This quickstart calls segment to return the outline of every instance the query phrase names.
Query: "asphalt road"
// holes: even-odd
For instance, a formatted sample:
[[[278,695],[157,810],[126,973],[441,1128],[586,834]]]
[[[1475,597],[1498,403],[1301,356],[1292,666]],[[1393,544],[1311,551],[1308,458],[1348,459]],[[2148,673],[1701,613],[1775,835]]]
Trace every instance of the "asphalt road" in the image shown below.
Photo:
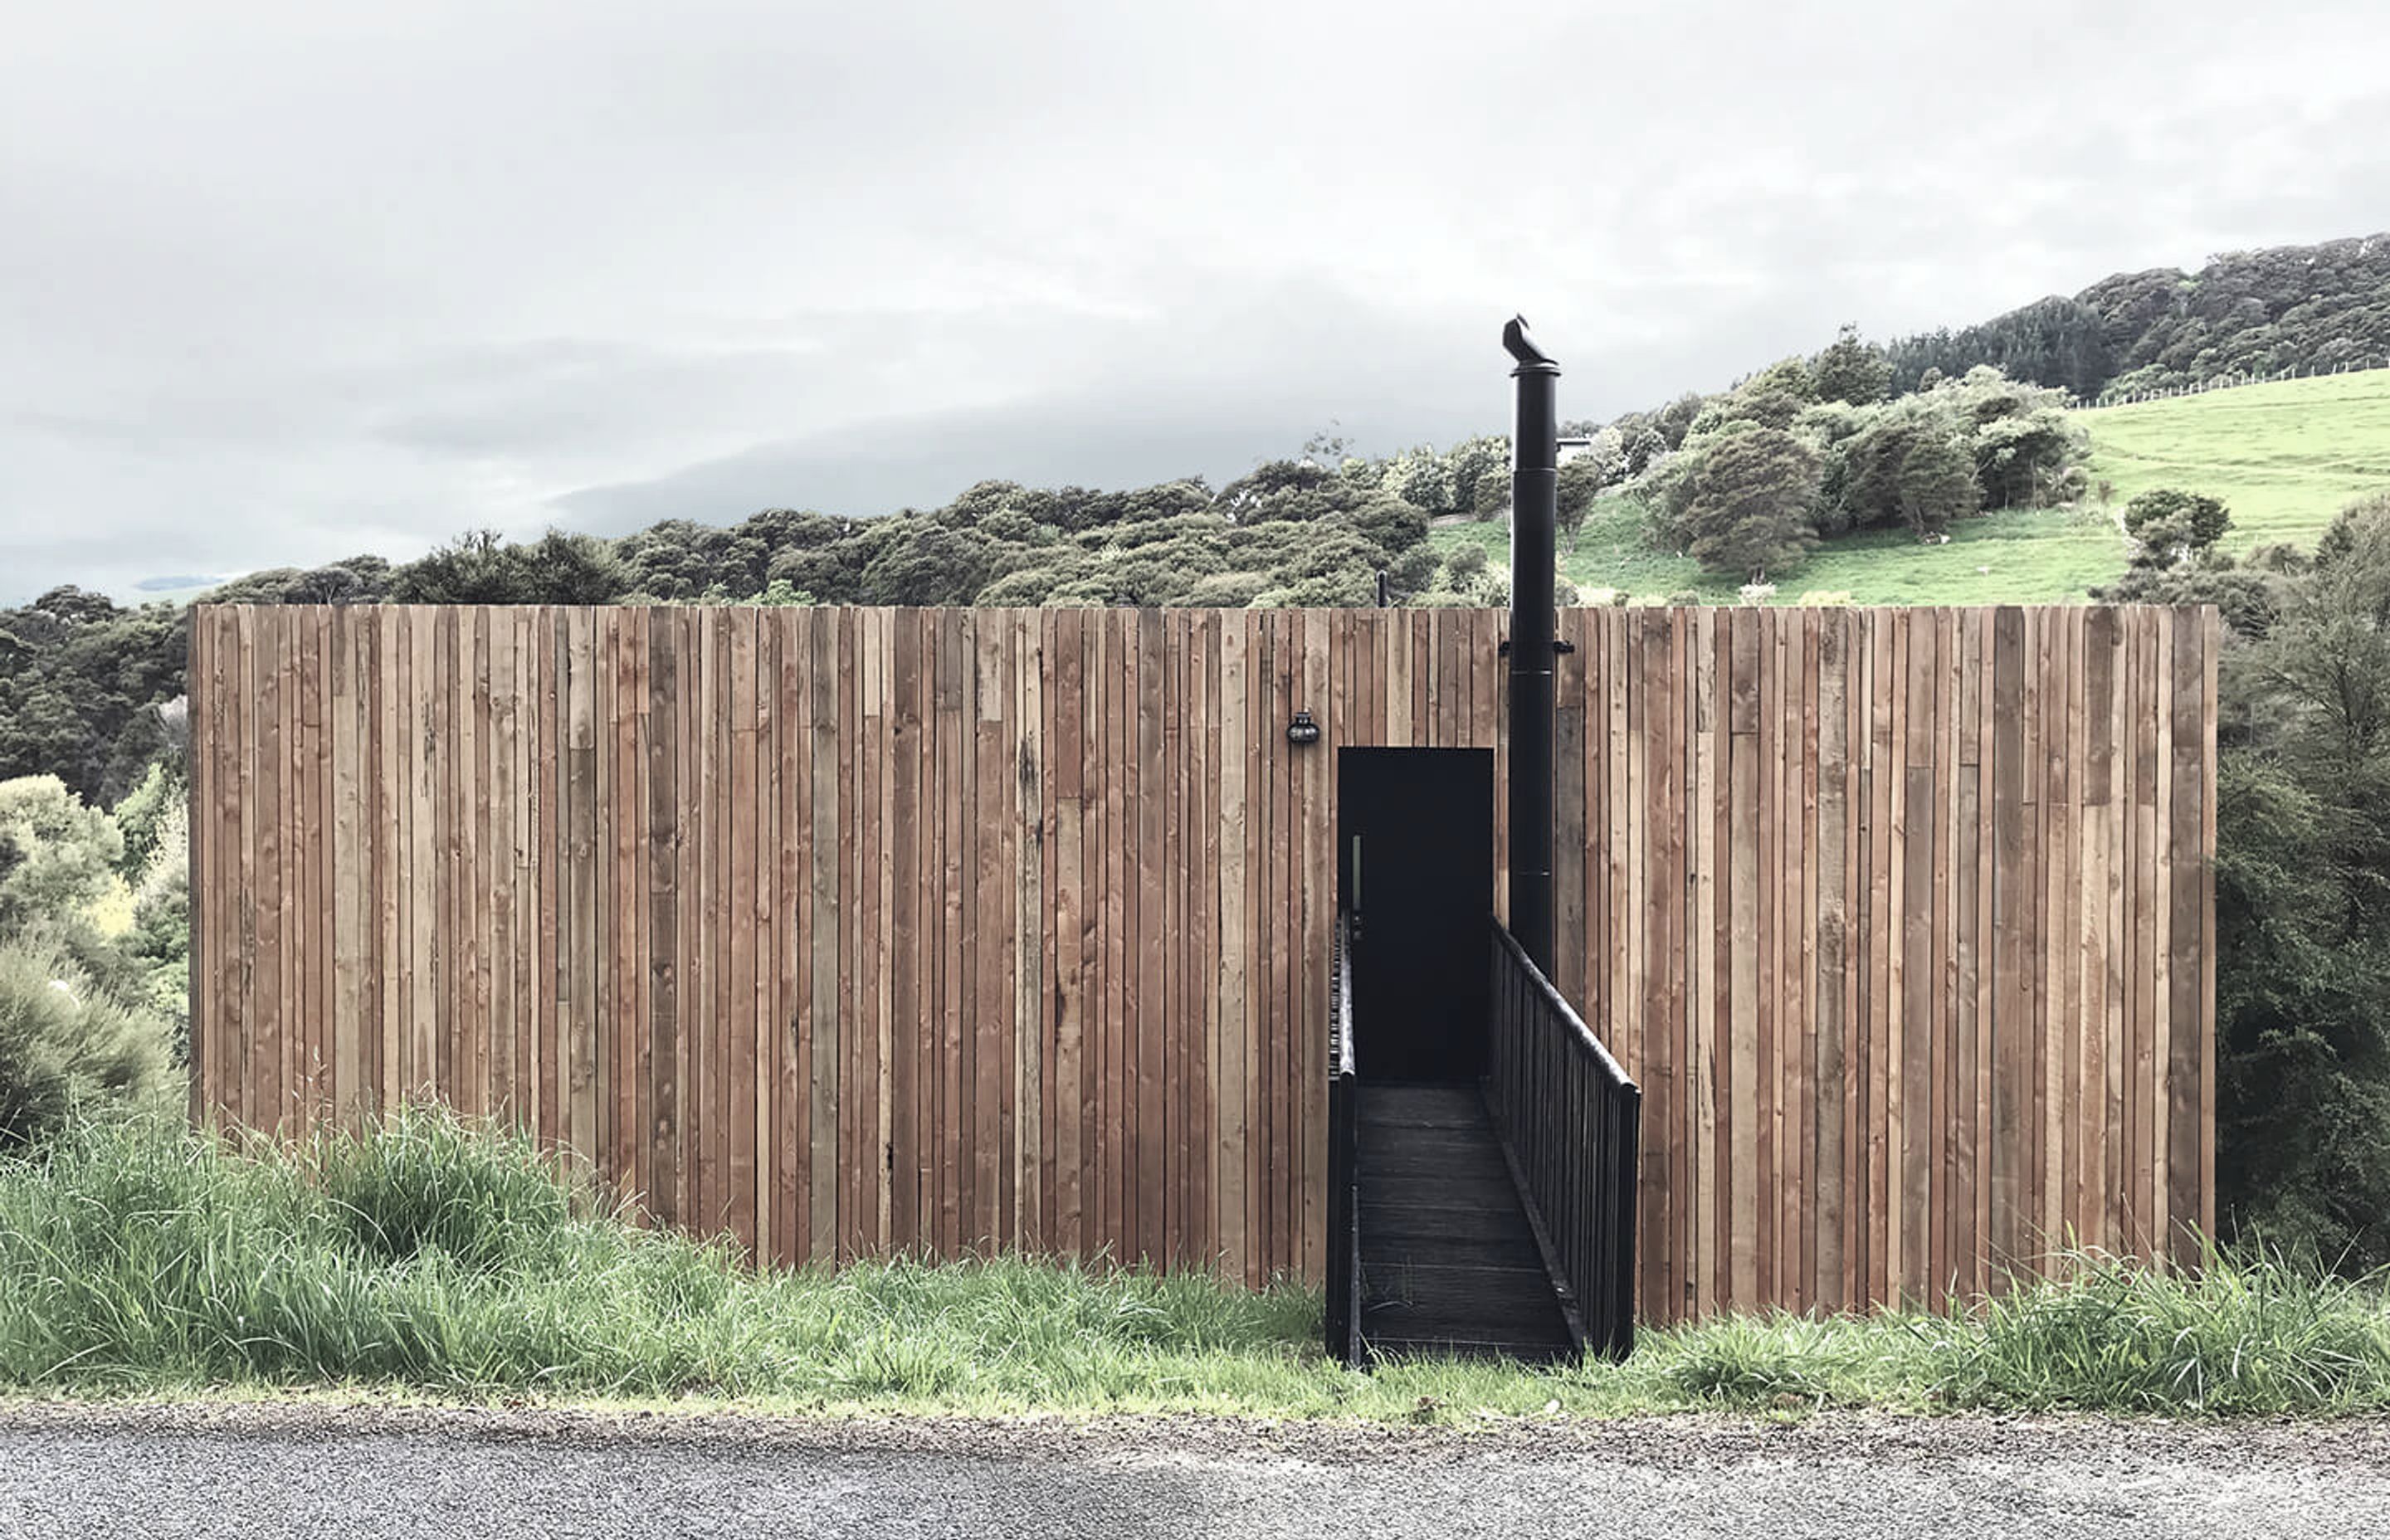
[[[1693,1420],[1454,1431],[1257,1426],[1198,1421],[872,1423],[330,1408],[88,1408],[43,1405],[0,1407],[0,1535],[36,1540],[71,1536],[636,1537],[744,1535],[1462,1536],[1807,1536],[1960,1537],[2377,1536],[2390,1534],[2390,1429],[2380,1423],[2218,1427],[1822,1418],[1791,1429]]]

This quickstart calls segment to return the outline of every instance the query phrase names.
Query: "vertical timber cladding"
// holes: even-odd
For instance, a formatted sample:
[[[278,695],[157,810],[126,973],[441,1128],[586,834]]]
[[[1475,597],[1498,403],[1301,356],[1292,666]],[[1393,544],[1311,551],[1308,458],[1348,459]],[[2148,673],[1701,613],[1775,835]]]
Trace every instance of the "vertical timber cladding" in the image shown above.
[[[1203,1261],[1250,1280],[1321,1271],[1326,1020],[1338,746],[1499,747],[1504,709],[1500,612],[199,608],[193,627],[194,1053],[203,1112],[284,1130],[432,1095],[583,1152],[661,1222],[733,1232],[773,1259],[1003,1247]],[[1994,1284],[2061,1238],[2149,1255],[2212,1223],[2214,611],[2074,608],[2023,610],[1565,610],[1558,682],[1559,982],[1644,1086],[1642,1313],[1662,1322],[1732,1306],[1840,1307]],[[1286,741],[1297,708],[1324,728],[1316,747]]]

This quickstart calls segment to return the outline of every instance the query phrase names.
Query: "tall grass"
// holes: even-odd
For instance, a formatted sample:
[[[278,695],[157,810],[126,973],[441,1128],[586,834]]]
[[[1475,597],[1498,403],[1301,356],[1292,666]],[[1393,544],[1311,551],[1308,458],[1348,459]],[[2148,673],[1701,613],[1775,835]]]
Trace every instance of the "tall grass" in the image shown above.
[[[238,1149],[157,1125],[81,1127],[38,1158],[0,1165],[0,1384],[95,1390],[236,1384],[391,1384],[449,1392],[533,1390],[602,1396],[669,1395],[687,1391],[842,1402],[970,1392],[976,1401],[1147,1402],[1214,1360],[1292,1361],[1307,1334],[1315,1303],[1298,1290],[1244,1293],[1191,1275],[1086,1271],[1007,1259],[937,1266],[896,1263],[829,1272],[752,1273],[726,1250],[623,1224],[520,1136],[470,1131],[440,1112],[414,1111],[364,1138],[333,1133],[299,1150]]]
[[[1968,1328],[1970,1351],[1961,1356],[1953,1395],[1983,1404],[2079,1407],[2134,1413],[2190,1411],[2257,1415],[2375,1410],[2390,1407],[2390,1309],[2382,1275],[2352,1281],[2264,1252],[2229,1259],[2211,1251],[2196,1277],[2154,1272],[2113,1259],[2082,1258],[2065,1281],[2026,1290],[1988,1303]]]
[[[2200,1415],[2390,1411],[2390,1296],[2383,1279],[2336,1280],[2272,1258],[2213,1259],[2198,1277],[2165,1276],[2100,1259],[1974,1310],[1843,1318],[1742,1315],[1647,1335],[1631,1361],[1541,1370],[1486,1364],[1398,1363],[1361,1376],[1327,1363],[1315,1348],[1318,1299],[1295,1287],[1248,1292],[1201,1277],[1001,1259],[930,1265],[896,1260],[830,1272],[754,1273],[726,1249],[633,1226],[521,1137],[472,1130],[437,1112],[410,1112],[365,1138],[329,1134],[298,1149],[237,1149],[165,1125],[81,1126],[39,1156],[0,1161],[0,1387],[102,1394],[245,1387],[388,1387],[442,1395],[646,1399],[694,1394],[798,1406],[967,1411],[1150,1410],[1433,1420],[1727,1408],[1792,1416],[1820,1407],[2087,1409]]]

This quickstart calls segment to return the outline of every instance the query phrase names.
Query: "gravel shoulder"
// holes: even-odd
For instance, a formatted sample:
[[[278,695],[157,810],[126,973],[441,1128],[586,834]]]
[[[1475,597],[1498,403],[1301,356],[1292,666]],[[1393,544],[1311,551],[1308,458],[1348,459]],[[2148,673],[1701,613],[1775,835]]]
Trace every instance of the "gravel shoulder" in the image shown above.
[[[0,1533],[32,1540],[69,1535],[655,1536],[713,1534],[919,1535],[1105,1532],[1134,1535],[1852,1535],[2313,1536],[2390,1534],[2390,1422],[2174,1423],[2080,1418],[1815,1417],[1795,1425],[1692,1418],[1416,1428],[1192,1418],[798,1418],[729,1414],[310,1403],[99,1404],[0,1402]]]

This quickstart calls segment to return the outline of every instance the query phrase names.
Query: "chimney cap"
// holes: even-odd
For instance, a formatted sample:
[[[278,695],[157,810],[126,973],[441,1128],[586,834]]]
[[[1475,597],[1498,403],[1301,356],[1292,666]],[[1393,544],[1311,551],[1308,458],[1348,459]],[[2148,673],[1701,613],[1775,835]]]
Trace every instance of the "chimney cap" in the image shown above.
[[[1504,345],[1520,366],[1514,373],[1536,372],[1558,372],[1557,363],[1542,351],[1530,336],[1523,315],[1515,315],[1505,325],[1502,340]]]

